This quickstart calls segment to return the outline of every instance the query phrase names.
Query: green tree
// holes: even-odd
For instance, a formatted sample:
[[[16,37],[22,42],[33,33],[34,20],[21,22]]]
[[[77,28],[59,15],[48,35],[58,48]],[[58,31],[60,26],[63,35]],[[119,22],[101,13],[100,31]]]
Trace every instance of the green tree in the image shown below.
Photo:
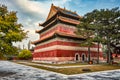
[[[89,29],[91,25],[90,23],[89,25],[90,22],[91,21],[86,18],[84,17],[80,19],[80,23],[81,24],[77,25],[77,29],[76,34],[79,35],[83,36],[86,40],[82,42],[84,43],[80,44],[80,46],[87,46],[88,48],[88,62],[92,61],[91,60],[90,53],[91,53],[90,48],[93,44],[93,40],[92,36],[94,35],[94,31],[93,31]]]
[[[26,49],[23,50],[19,53],[18,58],[23,60],[27,60],[32,58],[32,55],[30,51]]]
[[[8,11],[6,6],[4,5],[0,5],[0,54],[12,54],[17,52],[17,48],[13,46],[13,42],[23,41],[21,40],[25,38],[26,38],[27,32],[23,32],[25,31],[22,29],[22,24],[20,24],[17,22],[18,18],[17,19],[16,12],[14,11]]]
[[[95,23],[97,27],[98,24],[99,28],[95,28],[99,31],[99,35],[97,36],[103,36],[101,37],[105,40],[103,42],[106,46],[107,44],[107,51],[108,49],[107,53],[108,51],[107,55],[108,57],[107,62],[110,64],[112,60],[111,61],[112,57],[112,48],[118,46],[116,45],[120,44],[120,12],[119,8],[115,8],[111,9],[110,10],[108,9],[102,9],[98,11],[99,10],[94,11],[94,14],[93,14],[95,21],[96,19]]]
[[[106,45],[107,45],[107,48],[108,52],[107,50],[108,60],[107,58],[108,63],[111,63],[112,60],[111,59],[112,55],[111,57],[111,48],[116,46],[120,44],[120,12],[119,8],[115,8],[111,9],[110,10],[108,9],[94,10],[91,12],[86,14],[83,18],[84,19],[88,21],[88,26],[87,30],[91,30],[94,31],[95,34],[98,34],[94,37],[94,41],[101,42]],[[85,22],[84,20],[83,22]]]

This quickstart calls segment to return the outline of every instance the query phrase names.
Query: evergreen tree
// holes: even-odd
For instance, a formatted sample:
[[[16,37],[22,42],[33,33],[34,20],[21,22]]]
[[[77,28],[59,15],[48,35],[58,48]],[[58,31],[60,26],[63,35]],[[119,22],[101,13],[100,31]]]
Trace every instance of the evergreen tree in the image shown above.
[[[107,45],[108,54],[107,52],[108,58],[108,63],[111,63],[112,59],[111,61],[112,57],[111,59],[112,55],[111,57],[111,48],[116,46],[120,44],[120,11],[118,7],[116,8],[114,8],[109,10],[109,9],[93,10],[92,12],[88,13],[84,16],[82,21],[84,22],[82,23],[86,23],[85,21],[89,22],[86,24],[88,25],[86,29],[86,25],[85,28],[83,24],[83,28],[87,30],[91,30],[96,34],[98,34],[94,37],[94,41],[101,42],[106,45]],[[80,25],[82,25],[81,22]]]
[[[90,22],[91,21],[87,19],[89,18],[84,17],[80,19],[80,23],[81,24],[77,25],[77,29],[76,34],[79,35],[83,36],[86,40],[82,42],[84,43],[80,44],[80,46],[87,46],[88,48],[88,62],[92,61],[91,60],[90,53],[91,53],[90,48],[93,44],[93,40],[92,36],[94,35],[94,31],[93,31],[90,29],[89,29],[91,25]]]

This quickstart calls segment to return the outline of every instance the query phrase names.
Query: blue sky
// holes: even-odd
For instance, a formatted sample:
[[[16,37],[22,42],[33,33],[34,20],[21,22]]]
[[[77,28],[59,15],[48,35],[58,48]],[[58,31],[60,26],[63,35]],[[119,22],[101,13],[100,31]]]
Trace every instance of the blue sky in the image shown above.
[[[23,24],[24,27],[23,28],[24,30],[29,31],[28,36],[29,38],[24,40],[21,42],[15,43],[16,46],[20,45],[22,47],[24,43],[25,47],[27,47],[27,44],[29,40],[34,41],[34,40],[38,40],[39,38],[38,39],[38,34],[35,34],[35,30],[43,29],[41,28],[43,27],[39,27],[38,24],[44,22],[49,12],[51,4],[53,3],[54,5],[64,8],[64,7],[69,10],[74,11],[75,11],[81,16],[82,16],[88,12],[90,12],[94,10],[95,9],[104,9],[108,8],[110,9],[116,7],[120,7],[120,0],[0,0],[1,5],[2,4],[4,4],[9,7],[7,8],[11,11],[15,11],[19,12],[17,14],[18,18],[18,22]]]

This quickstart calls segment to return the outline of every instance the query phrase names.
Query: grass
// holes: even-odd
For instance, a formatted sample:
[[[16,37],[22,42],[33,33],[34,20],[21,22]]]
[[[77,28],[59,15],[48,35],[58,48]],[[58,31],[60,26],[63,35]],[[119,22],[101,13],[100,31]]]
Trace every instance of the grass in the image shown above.
[[[65,74],[67,75],[78,74],[92,72],[103,71],[107,70],[111,70],[120,69],[120,66],[114,65],[105,65],[107,64],[101,65],[88,66],[73,68],[60,68],[58,69],[46,67],[33,65],[24,64],[25,63],[20,63],[18,64],[22,64],[29,66],[31,66],[37,68],[46,70],[55,72]],[[87,71],[89,72],[85,71],[82,71],[82,69],[89,69],[92,71]],[[65,65],[67,65],[66,63]],[[69,64],[68,63],[68,65],[69,65]]]
[[[78,66],[83,65],[87,65],[89,63],[71,63],[59,64],[54,64],[46,63],[34,62],[30,62],[32,63],[41,64],[53,66]]]

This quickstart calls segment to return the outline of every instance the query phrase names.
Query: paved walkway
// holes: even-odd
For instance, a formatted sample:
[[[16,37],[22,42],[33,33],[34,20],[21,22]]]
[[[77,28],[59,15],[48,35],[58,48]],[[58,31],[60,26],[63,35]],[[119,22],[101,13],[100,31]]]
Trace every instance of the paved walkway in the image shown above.
[[[97,66],[95,65],[83,65],[71,66],[54,66],[42,64],[33,63],[27,62],[21,62],[23,61],[19,62],[20,63],[28,64],[29,65],[33,65],[46,67],[58,69],[61,68],[75,68],[80,67],[93,66]]]
[[[65,75],[58,73],[48,71],[40,69],[35,68],[28,66],[23,65],[14,63],[13,62],[5,61],[0,61],[0,73],[0,80],[120,80],[120,69],[118,70],[105,71],[101,72],[88,73],[73,75]],[[1,75],[1,74],[5,74],[3,75]]]

